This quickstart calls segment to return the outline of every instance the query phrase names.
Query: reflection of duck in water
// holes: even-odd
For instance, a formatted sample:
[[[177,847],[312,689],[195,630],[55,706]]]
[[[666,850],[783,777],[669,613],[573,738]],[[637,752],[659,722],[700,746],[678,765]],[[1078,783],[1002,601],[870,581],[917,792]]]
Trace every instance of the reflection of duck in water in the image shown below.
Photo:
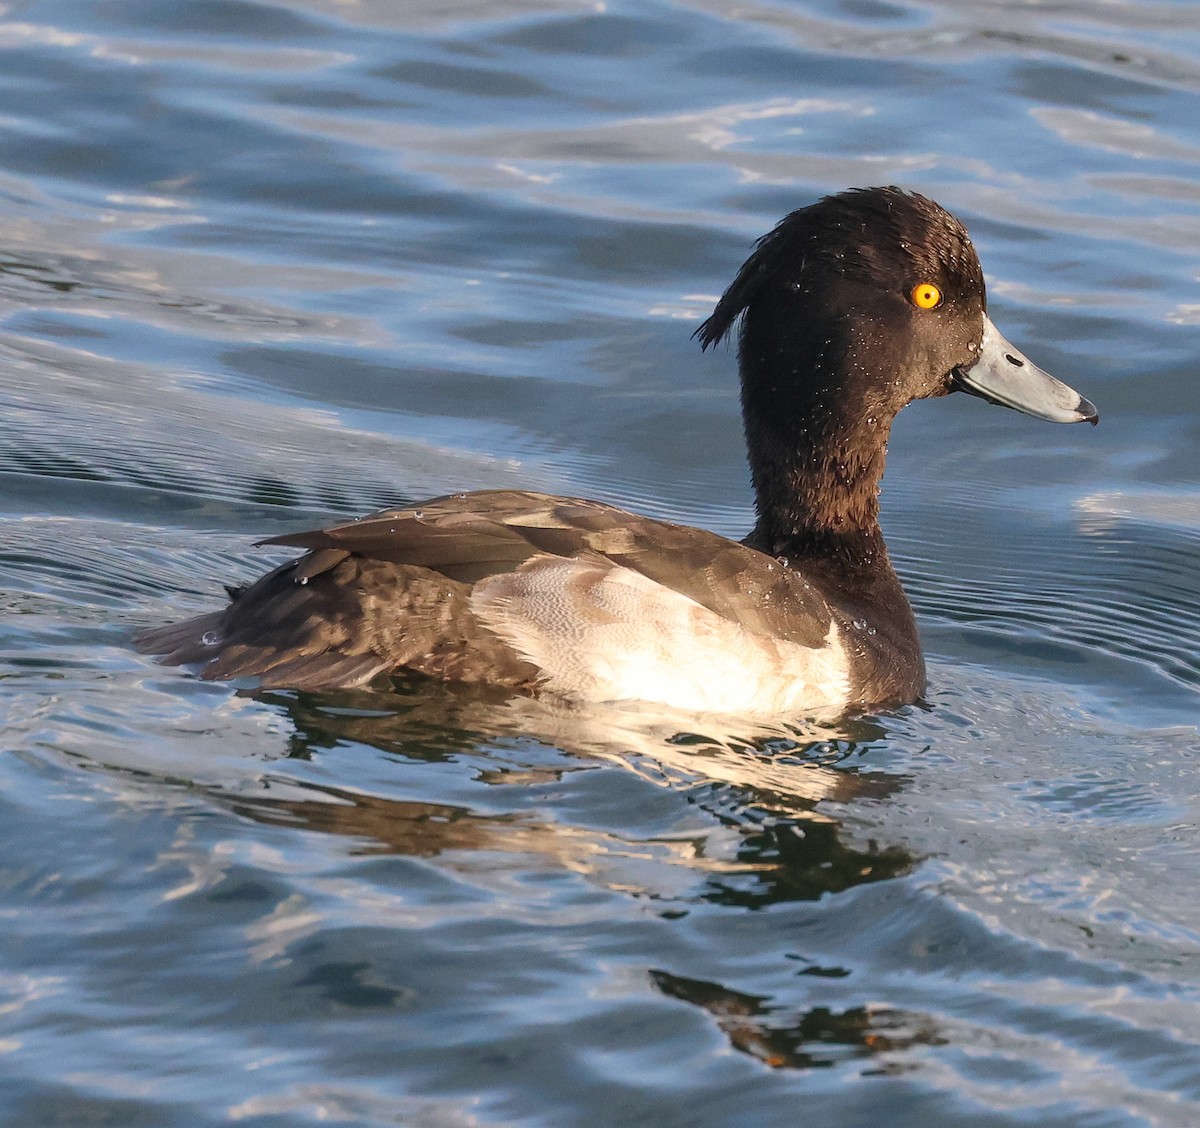
[[[947,1040],[939,1034],[933,1016],[877,1006],[854,1006],[838,1011],[822,1006],[791,1014],[768,997],[739,992],[721,984],[674,975],[664,970],[651,970],[650,981],[665,995],[694,1005],[711,1014],[734,1048],[758,1059],[770,1067],[797,1069],[832,1066],[846,1060],[884,1054],[918,1045],[943,1045]],[[799,973],[838,978],[850,974],[846,969],[809,967]]]
[[[207,787],[215,800],[259,821],[292,825],[363,840],[363,851],[426,857],[455,855],[453,866],[494,868],[505,854],[521,869],[535,856],[601,885],[649,896],[675,896],[698,887],[701,900],[745,907],[808,899],[908,873],[915,859],[903,848],[847,837],[821,801],[882,800],[904,785],[906,777],[856,769],[854,755],[884,734],[876,724],[860,720],[788,732],[781,726],[744,729],[738,738],[645,723],[642,712],[595,706],[582,707],[518,695],[502,700],[424,679],[400,682],[394,691],[252,691],[254,698],[285,712],[291,725],[290,756],[303,759],[355,743],[412,761],[463,763],[484,804],[446,802],[443,791],[426,792],[424,771],[414,778],[418,794],[405,787],[403,769],[385,773],[380,785],[401,788],[400,796],[289,780],[289,773],[271,773],[253,790]],[[598,769],[598,759],[687,797],[688,832],[635,836],[558,817],[555,802],[538,802],[538,793],[558,794],[573,774]]]
[[[618,711],[599,706],[572,710],[555,702],[515,696],[506,701],[417,678],[389,691],[253,691],[254,698],[285,711],[292,727],[291,754],[303,759],[360,742],[411,761],[457,760],[459,785],[469,775],[476,798],[440,802],[445,776],[430,776],[421,763],[409,774],[402,763],[385,766],[374,791],[300,782],[286,770],[236,794],[219,787],[205,788],[216,803],[254,821],[344,837],[354,854],[436,859],[436,873],[505,897],[531,874],[571,873],[598,887],[635,898],[669,920],[704,906],[748,910],[803,903],[816,915],[834,894],[908,874],[917,861],[904,847],[879,845],[870,837],[846,832],[835,819],[815,809],[818,799],[882,798],[904,784],[903,777],[830,766],[884,735],[876,724],[855,720],[824,731],[824,741],[786,745],[781,731],[743,729],[743,739],[726,741],[696,733],[657,740],[642,728],[614,732]],[[801,1070],[876,1059],[870,1068],[889,1068],[891,1055],[941,1040],[931,1016],[857,1001],[853,967],[789,954],[782,977],[743,991],[717,978],[695,979],[694,961],[667,943],[643,971],[654,991],[705,1012],[734,1048],[776,1069]],[[615,827],[562,812],[561,795],[589,792],[574,773],[597,770],[596,755],[686,795],[686,828],[645,815]],[[559,748],[588,752],[581,757],[531,749],[528,733]],[[383,988],[351,975],[341,990],[379,994]],[[628,734],[640,737],[635,753],[621,750]],[[626,794],[604,782],[592,794]],[[386,887],[407,877],[380,877]],[[432,791],[418,782],[439,779]],[[605,749],[603,731],[615,738]]]
[[[932,201],[891,187],[844,192],[789,215],[758,245],[697,335],[705,348],[724,338],[741,317],[739,357],[744,419],[758,514],[757,526],[741,545],[702,530],[639,517],[600,503],[512,491],[455,495],[328,529],[272,539],[310,551],[234,594],[228,608],[142,634],[137,643],[170,663],[201,663],[204,678],[257,677],[266,686],[351,687],[396,669],[589,701],[640,700],[679,709],[737,714],[835,713],[911,702],[924,690],[924,668],[914,618],[888,557],[876,517],[891,420],[908,402],[962,390],[1055,422],[1096,421],[1095,407],[1021,357],[987,319],[983,273],[964,227]]]

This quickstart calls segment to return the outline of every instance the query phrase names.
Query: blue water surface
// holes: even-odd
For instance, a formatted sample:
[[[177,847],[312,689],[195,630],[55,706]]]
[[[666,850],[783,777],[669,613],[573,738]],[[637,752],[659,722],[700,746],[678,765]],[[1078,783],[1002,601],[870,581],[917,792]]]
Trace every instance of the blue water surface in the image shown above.
[[[591,1125],[1188,1126],[1200,1123],[1200,458],[1200,24],[1192,3],[817,0],[665,3],[377,0],[17,0],[0,10],[0,859],[0,1123],[6,1125]],[[210,685],[131,652],[132,630],[204,609],[277,558],[254,540],[405,500],[470,488],[527,487],[591,496],[741,536],[751,517],[731,349],[701,354],[689,337],[762,232],[826,191],[892,182],[933,195],[969,224],[989,278],[990,313],[1015,344],[1100,404],[1100,428],[1057,428],[962,397],[915,405],[897,422],[884,492],[885,529],[919,617],[931,669],[927,703],[834,728],[692,732],[633,711],[578,710],[422,682],[320,695]]]

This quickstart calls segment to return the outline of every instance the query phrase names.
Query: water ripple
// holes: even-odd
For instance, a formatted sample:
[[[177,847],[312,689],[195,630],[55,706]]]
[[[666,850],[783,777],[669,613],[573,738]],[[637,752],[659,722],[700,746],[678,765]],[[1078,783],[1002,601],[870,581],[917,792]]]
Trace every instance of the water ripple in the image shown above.
[[[1188,4],[1051,2],[680,3],[634,9],[546,1],[204,0],[66,6],[35,0],[0,17],[0,206],[5,232],[0,264],[0,701],[8,754],[0,759],[6,947],[0,970],[6,1112],[15,1123],[287,1123],[773,1125],[809,1121],[947,1125],[1191,1125],[1200,1121],[1196,688],[1200,688],[1194,331],[1200,57]],[[130,629],[206,606],[268,562],[252,539],[399,500],[472,487],[524,486],[597,496],[740,536],[751,519],[732,350],[701,356],[688,338],[758,236],[788,210],[845,184],[894,181],[931,193],[966,218],[986,264],[991,312],[1016,344],[1100,403],[1102,427],[1054,430],[960,397],[914,406],[895,427],[883,514],[931,655],[927,703],[821,730],[798,719],[730,732],[671,716],[568,708],[413,680],[370,691],[317,695],[212,685],[131,652]]]

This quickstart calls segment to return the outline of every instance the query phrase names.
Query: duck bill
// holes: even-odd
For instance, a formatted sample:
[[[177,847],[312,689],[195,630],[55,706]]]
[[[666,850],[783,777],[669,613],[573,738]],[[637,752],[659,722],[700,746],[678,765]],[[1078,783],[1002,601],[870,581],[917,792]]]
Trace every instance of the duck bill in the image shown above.
[[[995,404],[1005,406],[1044,420],[1061,423],[1088,422],[1098,424],[1098,411],[1091,402],[1032,363],[1003,337],[985,314],[983,335],[977,360],[969,366],[954,370],[954,384],[956,388]]]

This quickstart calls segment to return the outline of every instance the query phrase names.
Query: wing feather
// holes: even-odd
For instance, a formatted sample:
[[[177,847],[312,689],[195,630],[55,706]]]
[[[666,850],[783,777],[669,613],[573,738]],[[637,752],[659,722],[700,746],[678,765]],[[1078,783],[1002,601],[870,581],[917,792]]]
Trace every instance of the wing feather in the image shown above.
[[[307,687],[361,684],[383,671],[407,668],[441,677],[529,688],[541,672],[471,610],[470,592],[480,581],[514,572],[542,559],[579,560],[581,570],[599,561],[635,572],[754,634],[813,648],[824,647],[832,620],[828,604],[803,576],[761,552],[709,532],[636,515],[600,503],[520,491],[494,491],[438,498],[409,508],[388,510],[346,524],[270,538],[262,543],[309,550],[234,594],[228,608],[181,623],[144,631],[135,644],[173,664],[202,663],[202,678],[259,677],[265,685]]]
[[[811,646],[822,646],[831,619],[826,601],[803,576],[758,551],[708,531],[633,514],[602,503],[522,491],[486,491],[440,497],[408,508],[388,510],[342,525],[272,538],[261,543],[305,548],[319,552],[336,550],[362,557],[428,568],[458,582],[471,584],[492,575],[514,570],[537,555],[604,557],[678,592],[752,632]]]

